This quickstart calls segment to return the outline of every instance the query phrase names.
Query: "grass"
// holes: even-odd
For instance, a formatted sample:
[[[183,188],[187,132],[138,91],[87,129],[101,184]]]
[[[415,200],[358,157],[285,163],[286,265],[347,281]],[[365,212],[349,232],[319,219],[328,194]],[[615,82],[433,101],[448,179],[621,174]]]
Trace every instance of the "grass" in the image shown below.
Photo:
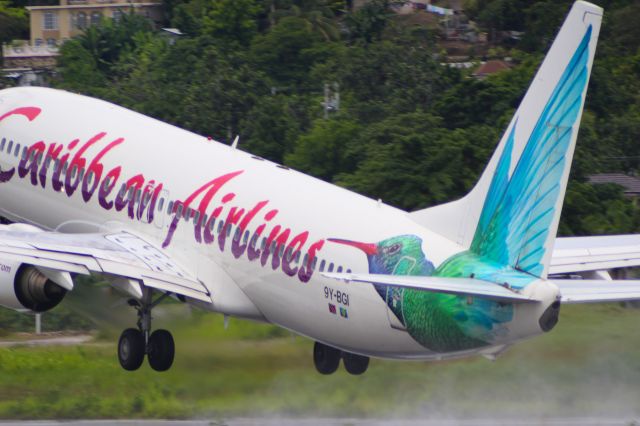
[[[172,324],[178,350],[174,367],[167,373],[155,373],[145,364],[139,371],[131,373],[121,370],[115,357],[115,339],[73,347],[0,348],[0,418],[9,419],[65,418],[177,418],[243,416],[298,416],[442,417],[525,416],[639,416],[640,386],[640,310],[622,308],[616,305],[563,307],[560,324],[553,332],[516,346],[493,363],[482,358],[433,363],[372,360],[368,373],[358,378],[341,371],[328,377],[318,375],[313,368],[311,357],[312,342],[291,336],[275,327],[234,320],[226,331],[219,315],[197,315],[193,318]]]

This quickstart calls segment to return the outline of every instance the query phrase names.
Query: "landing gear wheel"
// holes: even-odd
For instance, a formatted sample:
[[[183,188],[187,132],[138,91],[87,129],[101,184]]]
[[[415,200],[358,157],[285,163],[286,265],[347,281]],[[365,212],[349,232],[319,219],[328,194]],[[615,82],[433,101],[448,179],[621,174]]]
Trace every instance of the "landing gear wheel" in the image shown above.
[[[175,347],[173,338],[170,332],[166,330],[160,329],[155,331],[149,336],[148,347],[148,361],[151,367],[156,371],[165,371],[169,369],[173,363],[175,351]]]
[[[359,375],[363,374],[367,370],[369,363],[369,357],[354,354],[347,352],[345,352],[342,354],[344,366],[347,372],[353,375]]]
[[[118,342],[118,358],[121,365],[125,370],[132,371],[137,370],[143,363],[145,352],[145,345],[144,336],[140,330],[130,328],[123,331]]]
[[[334,373],[338,368],[341,356],[341,351],[332,347],[323,344],[318,342],[315,342],[313,355],[315,367],[320,374],[327,375]]]

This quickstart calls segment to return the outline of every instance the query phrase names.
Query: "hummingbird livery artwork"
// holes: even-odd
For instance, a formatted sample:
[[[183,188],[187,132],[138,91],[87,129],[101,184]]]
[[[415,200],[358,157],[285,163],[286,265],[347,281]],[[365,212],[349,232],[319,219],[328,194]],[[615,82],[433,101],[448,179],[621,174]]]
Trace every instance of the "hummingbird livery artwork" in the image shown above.
[[[558,177],[564,169],[573,130],[581,105],[581,97],[587,82],[588,45],[593,28],[589,26],[546,105],[525,146],[518,163],[513,167],[512,158],[518,120],[516,116],[490,185],[470,249],[452,256],[436,268],[427,258],[422,248],[423,241],[417,235],[401,235],[373,244],[334,239],[327,241],[357,247],[367,255],[370,274],[429,276],[440,277],[469,277],[507,285],[511,288],[522,289],[543,275],[542,259],[546,249],[545,244],[560,192]],[[422,291],[405,288],[375,285],[377,292],[412,337],[423,346],[436,352],[458,351],[486,346],[508,332],[508,325],[514,314],[513,305],[487,299]]]

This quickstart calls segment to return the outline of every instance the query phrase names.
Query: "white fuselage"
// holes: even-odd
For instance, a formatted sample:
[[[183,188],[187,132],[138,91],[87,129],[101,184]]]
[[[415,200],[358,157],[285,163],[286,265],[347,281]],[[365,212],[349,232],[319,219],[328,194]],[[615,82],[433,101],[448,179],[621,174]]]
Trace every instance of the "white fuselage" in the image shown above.
[[[0,166],[4,174],[15,168],[15,173],[0,184],[0,214],[12,221],[29,223],[45,229],[66,232],[93,232],[123,228],[156,243],[188,271],[197,276],[212,294],[213,305],[197,305],[218,312],[271,322],[311,338],[355,353],[394,358],[440,358],[477,352],[442,354],[428,351],[397,326],[393,328],[389,308],[371,285],[345,283],[320,276],[321,270],[369,272],[367,257],[360,251],[327,240],[333,238],[374,243],[396,235],[415,234],[422,239],[424,253],[435,266],[464,248],[437,233],[416,224],[405,212],[151,118],[102,101],[60,91],[38,88],[16,88],[0,92],[0,116],[19,107],[33,107],[0,120]],[[508,334],[495,341],[498,346],[541,333],[536,321],[545,306],[518,305]],[[69,153],[66,173],[55,176],[55,162],[44,155],[38,163],[37,155],[39,148],[60,158]],[[188,220],[168,208],[178,200],[194,210]],[[210,232],[195,225],[205,216],[218,216]],[[273,240],[284,243],[284,254],[264,253]],[[33,160],[28,157],[19,168],[25,146],[35,152]],[[122,184],[128,183],[130,189],[120,194]],[[84,158],[85,166],[74,171],[73,164],[81,165]],[[315,268],[307,260],[316,256]],[[249,250],[255,237],[253,258]],[[54,187],[58,179],[62,184],[58,191]]]

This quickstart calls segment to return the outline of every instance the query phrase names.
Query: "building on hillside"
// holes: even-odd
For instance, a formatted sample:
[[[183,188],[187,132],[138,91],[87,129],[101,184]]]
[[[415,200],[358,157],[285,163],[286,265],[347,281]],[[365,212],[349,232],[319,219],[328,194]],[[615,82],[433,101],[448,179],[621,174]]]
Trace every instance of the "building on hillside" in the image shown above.
[[[623,192],[626,197],[637,199],[640,197],[640,178],[622,173],[604,173],[591,175],[588,178],[589,183],[594,184],[615,184],[620,186],[623,188]]]
[[[490,60],[481,64],[479,68],[472,74],[475,78],[480,80],[484,79],[488,76],[502,71],[510,69],[509,63],[501,60]]]
[[[52,6],[30,6],[26,8],[30,11],[30,44],[37,47],[44,45],[55,46],[66,40],[80,34],[88,27],[99,23],[101,19],[111,18],[117,20],[124,14],[132,10],[159,23],[162,19],[161,2],[131,2],[124,0],[60,0],[60,4]]]
[[[36,47],[29,44],[28,40],[22,40],[3,45],[2,50],[3,60],[2,77],[14,81],[13,85],[31,86],[32,85],[43,85],[45,81],[44,76],[49,73],[55,68],[57,52],[57,47],[44,45]]]
[[[51,72],[55,67],[58,48],[63,42],[79,34],[91,25],[95,25],[102,19],[119,19],[126,13],[133,11],[149,18],[158,24],[162,19],[162,10],[160,2],[135,2],[124,0],[60,0],[60,5],[37,5],[27,7],[30,13],[30,40],[17,40],[2,46],[3,66],[1,73],[3,77],[15,80],[18,85],[40,85],[44,84],[43,76]]]

